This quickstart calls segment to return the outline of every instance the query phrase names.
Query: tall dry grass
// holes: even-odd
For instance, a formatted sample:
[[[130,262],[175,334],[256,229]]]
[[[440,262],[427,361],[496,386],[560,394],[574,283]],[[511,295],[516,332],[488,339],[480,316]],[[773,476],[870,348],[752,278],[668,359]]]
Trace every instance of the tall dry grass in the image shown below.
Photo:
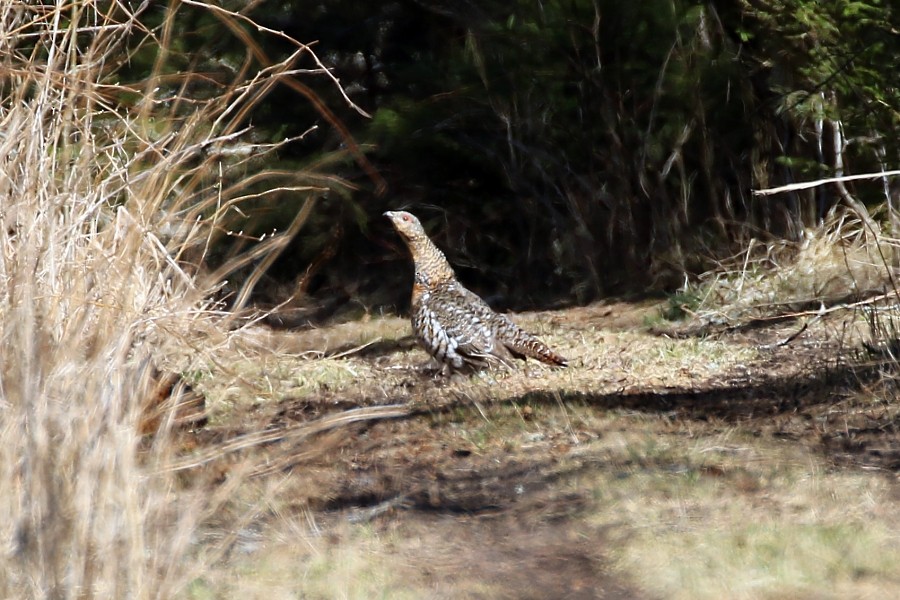
[[[745,249],[729,261],[720,263],[719,268],[700,276],[697,286],[685,286],[685,297],[695,305],[687,307],[704,323],[735,325],[751,319],[839,305],[852,310],[856,301],[878,296],[889,290],[896,292],[894,284],[897,240],[886,236],[858,218],[845,212],[833,215],[820,226],[806,230],[798,242],[783,240],[764,242],[750,238]]]
[[[165,24],[151,32],[141,24],[142,15],[129,4],[75,1],[50,3],[0,2],[0,330],[0,540],[0,598],[167,598],[181,590],[198,566],[191,544],[197,527],[227,495],[228,487],[212,498],[179,483],[167,467],[173,458],[164,425],[150,444],[140,436],[141,404],[154,391],[153,362],[169,346],[194,354],[227,335],[217,306],[207,300],[231,270],[278,252],[291,232],[257,244],[250,255],[236,258],[213,274],[183,267],[187,259],[198,263],[221,230],[221,218],[240,201],[245,184],[226,175],[244,159],[274,149],[243,143],[243,128],[255,100],[264,95],[308,48],[297,43],[295,54],[283,63],[262,66],[254,76],[249,62],[219,97],[198,101],[160,82],[178,4],[169,5]],[[116,67],[140,43],[159,44],[157,67],[147,80],[129,87],[114,85]],[[279,186],[300,185],[301,181],[280,173]],[[131,106],[116,101],[127,93],[141,98]],[[223,23],[235,25],[238,15],[220,13]],[[298,215],[293,230],[301,226],[307,210]],[[227,152],[240,142],[241,152]]]

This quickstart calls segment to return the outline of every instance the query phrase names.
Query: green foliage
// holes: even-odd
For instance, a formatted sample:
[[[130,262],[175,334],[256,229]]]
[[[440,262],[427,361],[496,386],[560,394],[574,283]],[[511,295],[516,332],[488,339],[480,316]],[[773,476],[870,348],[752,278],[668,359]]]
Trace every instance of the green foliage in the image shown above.
[[[661,314],[662,318],[668,321],[677,321],[682,320],[696,313],[700,306],[702,299],[697,291],[691,290],[689,291],[681,291],[671,295],[667,299],[665,307],[661,309]]]

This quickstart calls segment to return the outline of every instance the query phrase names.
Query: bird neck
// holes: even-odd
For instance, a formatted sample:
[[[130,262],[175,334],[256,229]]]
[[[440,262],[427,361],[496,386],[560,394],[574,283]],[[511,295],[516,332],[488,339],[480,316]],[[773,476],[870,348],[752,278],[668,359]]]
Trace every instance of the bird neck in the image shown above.
[[[454,272],[444,254],[426,237],[410,240],[409,244],[415,267],[415,276],[417,281],[426,286],[434,286],[438,284],[455,278]]]

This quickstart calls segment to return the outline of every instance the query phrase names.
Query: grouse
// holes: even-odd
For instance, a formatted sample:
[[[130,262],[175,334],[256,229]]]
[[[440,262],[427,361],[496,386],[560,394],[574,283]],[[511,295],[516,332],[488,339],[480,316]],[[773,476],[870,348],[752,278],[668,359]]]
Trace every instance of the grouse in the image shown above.
[[[411,307],[412,311],[411,320],[414,333],[429,354],[442,365],[442,372],[480,369],[495,363],[510,365],[510,359],[530,357],[551,365],[563,367],[567,366],[567,360],[552,350],[538,338],[522,330],[506,316],[495,312],[478,296],[460,284],[444,255],[428,237],[418,219],[407,211],[389,211],[384,213],[403,238],[411,253],[415,268]]]

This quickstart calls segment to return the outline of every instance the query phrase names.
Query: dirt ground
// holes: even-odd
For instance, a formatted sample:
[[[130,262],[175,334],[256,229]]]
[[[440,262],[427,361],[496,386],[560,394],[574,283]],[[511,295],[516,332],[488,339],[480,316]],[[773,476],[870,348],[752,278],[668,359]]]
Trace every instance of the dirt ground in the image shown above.
[[[572,361],[569,369],[551,369],[529,362],[515,370],[439,379],[422,370],[428,357],[414,345],[406,320],[388,317],[295,332],[250,328],[214,361],[228,370],[198,372],[196,387],[206,395],[210,424],[184,434],[185,457],[226,480],[231,472],[250,473],[241,498],[225,509],[213,529],[244,523],[217,569],[191,587],[189,597],[218,597],[239,592],[250,597],[355,598],[758,598],[888,597],[900,591],[898,519],[900,440],[893,382],[859,349],[866,332],[852,313],[754,323],[745,327],[697,333],[658,320],[658,304],[611,303],[514,317]],[[243,501],[262,504],[251,520],[235,520]]]

